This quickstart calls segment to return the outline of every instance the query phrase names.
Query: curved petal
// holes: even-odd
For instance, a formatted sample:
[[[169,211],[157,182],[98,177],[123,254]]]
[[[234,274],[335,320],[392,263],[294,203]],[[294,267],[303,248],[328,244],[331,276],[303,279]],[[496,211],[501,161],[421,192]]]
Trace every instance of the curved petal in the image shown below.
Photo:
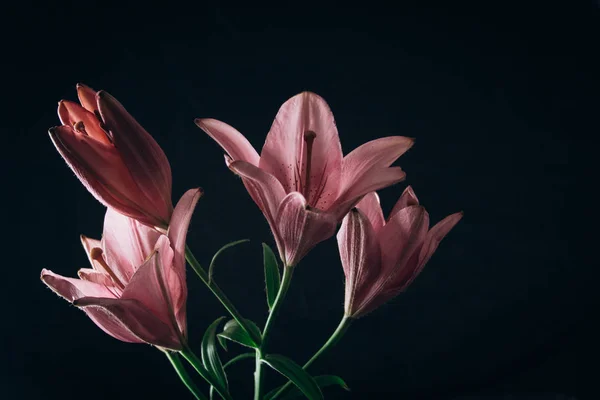
[[[362,199],[356,206],[367,218],[371,225],[375,233],[376,233],[385,225],[385,221],[378,194],[375,192],[370,192],[362,198]]]
[[[371,191],[377,190],[403,179],[398,171],[395,177],[388,173],[388,167],[410,148],[415,143],[413,139],[401,136],[392,136],[373,140],[360,146],[344,157],[342,164],[341,186],[340,197],[344,200],[362,195]],[[375,185],[374,180],[378,181]],[[365,191],[367,188],[372,189]]]
[[[229,168],[235,173],[242,177],[244,181],[252,190],[248,192],[264,214],[270,224],[274,223],[279,205],[286,194],[282,185],[273,175],[247,162],[241,161],[234,161],[229,164]]]
[[[414,271],[416,265],[412,261],[422,244],[428,228],[428,214],[422,206],[410,206],[399,211],[381,230],[378,235],[382,261],[381,271],[378,279],[366,296],[356,314],[358,316],[364,316],[382,305],[394,297],[406,287],[406,282]]]
[[[74,304],[88,313],[95,323],[108,333],[117,338],[126,337],[134,339],[129,341],[143,342],[174,350],[182,350],[182,344],[173,328],[159,319],[138,301],[133,299],[113,299],[89,297],[78,299]]]
[[[451,215],[447,217],[434,226],[427,234],[422,244],[412,255],[406,265],[406,269],[394,277],[394,281],[390,285],[390,291],[385,295],[389,298],[393,297],[405,289],[415,280],[429,260],[441,241],[447,234],[458,222],[462,217],[464,213],[460,212]]]
[[[311,210],[303,196],[297,192],[292,192],[283,199],[279,207],[277,214],[276,225],[281,238],[283,251],[280,255],[286,266],[290,267],[294,266],[318,243],[334,235],[337,224],[337,220],[333,216],[328,213],[317,210]]]
[[[123,214],[130,216],[150,225],[155,225],[159,222],[144,212],[136,200],[141,196],[137,188],[114,146],[104,144],[73,130],[71,127],[65,125],[48,130],[50,137],[56,148],[68,165],[90,193],[105,206],[113,208]]]
[[[402,171],[400,167],[392,167],[384,169],[374,169],[365,174],[359,182],[340,195],[335,204],[330,210],[333,213],[340,219],[348,212],[348,210],[356,205],[366,193],[376,191],[402,181],[405,179],[406,174]]]
[[[181,274],[185,275],[185,254],[186,238],[189,226],[194,210],[199,199],[203,193],[202,189],[198,188],[186,191],[177,204],[174,210],[169,228],[167,233],[170,243],[175,255],[173,264],[175,269]]]
[[[72,302],[81,298],[90,296],[97,297],[115,298],[115,295],[107,288],[103,285],[90,281],[66,277],[56,274],[49,270],[43,268],[40,278],[45,284],[57,294],[66,300],[72,303]]]
[[[42,281],[56,293],[70,302],[73,303],[89,296],[110,298],[114,299],[114,294],[106,287],[97,283],[84,280],[63,277],[52,272],[44,269],[41,274]],[[90,319],[106,333],[121,341],[133,343],[140,343],[145,342],[131,333],[128,329],[124,329],[118,322],[106,316],[106,314],[98,311],[90,310],[84,310]]]
[[[346,279],[345,292],[345,315],[352,317],[357,316],[364,304],[364,300],[370,297],[372,291],[376,289],[377,278],[380,271],[381,264],[380,250],[373,227],[367,216],[358,209],[352,209],[344,219],[337,235],[337,239],[340,256]]]
[[[337,129],[332,112],[323,98],[311,92],[303,92],[293,97],[284,103],[279,110],[265,141],[261,154],[259,166],[276,177],[284,187],[287,193],[297,190],[307,196],[309,203],[319,208],[323,207],[322,203],[328,200],[330,205],[338,193],[339,185],[338,178],[342,163],[342,151]],[[308,186],[306,181],[307,155],[307,145],[304,134],[310,131],[315,133],[310,160],[310,181]]]
[[[165,267],[162,263],[157,251],[154,251],[147,261],[140,265],[122,293],[121,299],[125,300],[129,299],[138,301],[142,305],[156,317],[161,320],[164,324],[173,325],[173,321],[171,317],[174,313],[172,307],[171,299],[168,292],[165,291],[166,287],[165,278],[163,273],[165,268],[171,268],[170,264]],[[164,240],[160,240],[163,242],[169,240],[163,236]],[[172,250],[170,253],[170,261],[172,261]],[[169,246],[166,247],[170,250]]]
[[[437,248],[439,244],[443,239],[463,217],[463,212],[458,212],[446,217],[429,230],[419,253],[418,268],[417,274],[429,260]]]
[[[395,205],[389,215],[388,219],[392,218],[398,211],[409,206],[415,205],[419,205],[419,201],[411,186],[408,186],[403,192],[401,196]]]
[[[146,343],[146,342],[134,334],[118,320],[101,308],[93,307],[89,307],[80,309],[85,312],[88,317],[103,331],[118,340],[129,343]]]
[[[94,114],[78,104],[70,101],[63,100],[59,102],[58,109],[58,115],[63,125],[74,126],[77,124],[83,123],[83,130],[92,138],[106,144],[111,144],[110,140],[100,126],[100,122]]]
[[[161,233],[133,219],[123,215],[109,208],[106,212],[105,216],[102,242],[104,254],[106,261],[120,281],[126,284],[133,276],[137,268],[143,264],[153,252],[157,241],[161,235]]]
[[[400,273],[404,273],[403,270],[406,264],[416,249],[420,248],[427,233],[429,221],[428,215],[424,208],[420,206],[411,206],[403,209],[396,213],[381,230],[378,235],[382,256],[382,273],[386,275],[386,280],[394,279]]]
[[[156,244],[157,249],[144,264],[140,266],[123,292],[121,299],[133,299],[138,301],[164,323],[171,326],[178,337],[185,333],[186,326],[185,315],[185,302],[187,295],[187,291],[184,277],[173,268],[173,251],[170,246],[169,239],[163,234]],[[182,318],[181,325],[177,318],[177,313]]]
[[[162,225],[167,226],[173,209],[171,198],[172,181],[170,165],[166,156],[163,151],[153,138],[125,109],[114,97],[103,91],[99,91],[97,95],[99,111],[107,129],[111,132],[111,136],[128,170],[132,175],[134,183],[148,200],[147,210],[156,218],[162,221]]]
[[[162,278],[162,286],[165,291],[165,297],[168,301],[172,312],[170,315],[174,318],[174,324],[184,336],[182,337],[187,337],[186,303],[187,297],[187,292],[185,264],[179,269],[175,267],[174,260],[174,252],[172,248],[172,244],[166,236],[162,236],[159,240],[156,247],[158,253],[160,272],[160,278]]]
[[[165,272],[165,279],[169,288],[173,304],[176,319],[180,329],[184,336],[187,336],[186,308],[187,291],[186,282],[185,257],[186,238],[193,212],[198,201],[203,193],[201,188],[188,190],[181,198],[175,207],[168,232],[168,236],[172,250],[171,262],[164,258],[170,256],[165,245],[161,246],[157,243],[162,260],[162,266],[173,266]]]
[[[219,144],[231,158],[233,160],[243,160],[258,167],[260,157],[254,148],[246,138],[236,129],[225,123],[214,119],[207,118],[205,119],[196,119],[194,123]]]
[[[95,113],[98,109],[96,97],[96,91],[87,86],[83,84],[78,83],[76,86],[78,97],[81,104],[88,112]]]

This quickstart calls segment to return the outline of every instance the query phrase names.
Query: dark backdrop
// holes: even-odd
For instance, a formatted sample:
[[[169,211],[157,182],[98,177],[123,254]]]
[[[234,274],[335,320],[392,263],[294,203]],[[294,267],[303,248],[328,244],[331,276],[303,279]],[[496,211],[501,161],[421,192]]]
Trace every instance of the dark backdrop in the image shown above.
[[[598,4],[583,2],[508,4],[501,1],[469,8],[455,5],[401,6],[326,7],[323,3],[292,3],[275,8],[233,8],[217,2],[187,6],[165,3],[160,6],[83,2],[46,5],[24,3],[9,6],[3,17],[4,76],[3,137],[3,198],[9,238],[4,240],[3,349],[2,398],[23,399],[190,398],[162,355],[148,346],[121,343],[104,334],[84,314],[54,295],[38,279],[42,267],[70,276],[88,264],[78,234],[100,237],[104,210],[74,177],[49,140],[46,129],[57,124],[56,103],[60,98],[74,99],[77,81],[111,92],[141,122],[165,150],[173,169],[175,201],[187,188],[201,186],[206,191],[194,215],[188,242],[205,265],[220,245],[246,237],[253,241],[223,255],[216,278],[244,314],[262,324],[266,317],[260,242],[274,243],[266,223],[239,181],[224,165],[222,150],[192,122],[195,117],[215,117],[236,126],[259,150],[280,104],[295,94],[308,89],[325,97],[335,114],[344,153],[376,137],[399,134],[416,138],[416,145],[398,162],[407,172],[407,181],[380,192],[387,213],[408,183],[412,185],[434,221],[462,209],[466,216],[441,245],[425,270],[406,293],[354,325],[339,346],[315,365],[314,372],[338,373],[351,385],[351,395],[330,388],[328,398],[489,398],[591,399],[600,397],[594,376],[580,368],[589,358],[593,282],[583,278],[592,265],[576,263],[569,253],[574,209],[566,206],[573,182],[568,165],[573,142],[594,131],[598,100]],[[273,348],[302,362],[325,341],[343,313],[343,275],[333,238],[315,248],[301,264],[274,330]],[[205,326],[225,312],[190,272],[189,321],[192,344],[197,348]],[[253,363],[247,360],[232,369],[233,393],[249,399]],[[269,383],[281,382],[272,372]]]

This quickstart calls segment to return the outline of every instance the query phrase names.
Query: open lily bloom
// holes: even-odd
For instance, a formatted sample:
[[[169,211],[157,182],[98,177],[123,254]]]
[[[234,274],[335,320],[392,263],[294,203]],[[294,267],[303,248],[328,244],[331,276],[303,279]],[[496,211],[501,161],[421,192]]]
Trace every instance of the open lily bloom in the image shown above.
[[[167,228],[173,210],[171,198],[172,179],[169,162],[158,144],[115,98],[103,91],[97,92],[83,85],[76,85],[80,104],[64,100],[59,102],[58,113],[62,126],[51,128],[49,134],[56,148],[76,175],[90,192],[103,204],[146,225]]]
[[[187,289],[185,277],[185,245],[188,226],[195,206],[201,194],[200,189],[191,189],[184,194],[174,209],[171,224],[166,235],[108,208],[106,213],[102,241],[82,237],[82,243],[88,255],[92,268],[78,270],[79,279],[63,277],[45,269],[41,273],[41,280],[60,296],[80,308],[102,329],[110,335],[125,342],[146,343],[172,350],[182,350],[186,334],[186,305]]]
[[[196,124],[215,140],[226,152],[226,162],[230,169],[241,177],[250,195],[263,212],[273,232],[281,258],[287,266],[294,266],[318,243],[334,235],[337,224],[344,216],[366,193],[383,188],[403,180],[406,174],[398,167],[389,166],[413,145],[413,139],[400,136],[387,137],[371,141],[359,147],[344,157],[333,115],[327,103],[319,96],[310,92],[304,92],[291,98],[282,105],[268,134],[260,156],[244,136],[234,128],[220,121],[212,119],[197,119]]]
[[[384,219],[378,196],[375,192],[367,194],[344,219],[337,235],[338,245],[346,279],[345,300],[345,316],[358,318],[372,311],[400,293],[415,279],[437,248],[440,242],[462,217],[462,212],[450,215],[429,229],[429,217],[427,212],[420,204],[410,185],[404,192],[392,210],[387,222]]]

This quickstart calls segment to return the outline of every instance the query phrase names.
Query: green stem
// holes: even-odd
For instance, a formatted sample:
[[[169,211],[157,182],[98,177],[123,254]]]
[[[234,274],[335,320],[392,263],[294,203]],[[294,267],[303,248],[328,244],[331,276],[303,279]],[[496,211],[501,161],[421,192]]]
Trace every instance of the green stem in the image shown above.
[[[279,290],[267,319],[262,335],[262,340],[261,349],[264,350],[268,339],[268,335],[271,327],[276,317],[285,297],[290,285],[293,273],[294,267],[284,267],[284,270],[281,284]]]
[[[184,384],[194,396],[198,400],[209,400],[205,395],[203,395],[199,389],[192,380],[185,369],[177,353],[172,353],[168,351],[163,351],[169,360],[176,371],[181,380]]]
[[[338,326],[334,332],[327,341],[313,356],[310,360],[306,362],[303,368],[305,370],[315,361],[327,350],[331,347],[338,343],[345,333],[349,327],[351,323],[352,319],[344,315],[344,316]],[[283,393],[293,384],[289,381],[270,398],[273,400]]]
[[[211,279],[207,273],[202,267],[193,254],[187,245],[186,246],[185,255],[186,259],[194,271],[200,278],[203,282],[212,292],[222,304],[229,313],[236,321],[248,334],[255,343],[260,344],[261,342],[261,338],[255,335],[239,312],[225,294],[218,286],[215,281]]]
[[[190,348],[186,346],[180,353],[192,366],[196,370],[200,376],[206,380],[210,385],[214,387],[217,392],[223,399],[228,400],[232,400],[232,396],[228,393],[227,389],[222,386],[210,372],[205,369],[202,362],[193,352]]]
[[[255,358],[255,368],[254,377],[255,381],[254,388],[254,400],[261,400],[262,392],[261,394],[262,388],[262,352],[260,348],[255,349],[256,353]]]
[[[276,317],[290,285],[293,274],[294,267],[284,267],[284,270],[281,284],[278,292],[266,322],[262,335],[262,342],[259,348],[256,349],[255,381],[254,400],[261,400],[262,373],[262,355],[267,343],[271,327]]]

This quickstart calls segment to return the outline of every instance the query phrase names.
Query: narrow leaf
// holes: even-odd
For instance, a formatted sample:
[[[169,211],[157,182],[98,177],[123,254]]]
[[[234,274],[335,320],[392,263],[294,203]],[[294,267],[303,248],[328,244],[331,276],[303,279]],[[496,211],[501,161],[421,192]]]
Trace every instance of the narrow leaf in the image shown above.
[[[217,339],[222,348],[226,351],[228,351],[227,344],[227,340],[220,334],[218,334],[217,337]]]
[[[322,375],[314,377],[314,379],[318,386],[322,389],[329,386],[339,386],[346,391],[350,391],[350,389],[342,378],[332,375]],[[302,392],[296,387],[292,387],[288,393],[282,397],[282,400],[290,400],[294,399],[301,398]],[[277,392],[273,391],[272,393],[273,395]],[[265,397],[268,399],[270,397]]]
[[[293,361],[281,355],[267,355],[264,359],[260,360],[286,377],[295,384],[302,393],[309,399],[314,400],[323,399],[323,396],[315,379],[312,377],[297,364]]]
[[[232,319],[225,324],[223,331],[217,335],[222,346],[225,348],[224,339],[230,340],[251,348],[257,348],[260,344],[255,343],[244,329],[238,324],[236,320]],[[261,332],[254,322],[246,319],[247,326],[250,328],[257,337],[261,337]]]
[[[218,354],[216,343],[216,331],[218,326],[225,317],[220,317],[211,324],[207,329],[204,335],[201,346],[201,356],[204,367],[220,382],[223,387],[227,388],[228,384],[226,375],[221,361]]]
[[[262,242],[263,250],[263,255],[265,279],[266,286],[267,302],[270,310],[271,309],[275,301],[280,285],[280,281],[281,279],[277,259],[271,248],[266,244]]]
[[[240,240],[229,243],[225,245],[220,249],[217,251],[213,257],[209,266],[208,273],[208,278],[209,286],[212,282],[212,278],[214,270],[216,260],[220,254],[229,248],[245,242],[249,242],[249,239],[242,239],[244,240]]]
[[[242,353],[244,354],[239,354],[239,355],[233,358],[224,364],[224,367],[225,369],[241,360],[249,358],[255,358],[255,353]]]

